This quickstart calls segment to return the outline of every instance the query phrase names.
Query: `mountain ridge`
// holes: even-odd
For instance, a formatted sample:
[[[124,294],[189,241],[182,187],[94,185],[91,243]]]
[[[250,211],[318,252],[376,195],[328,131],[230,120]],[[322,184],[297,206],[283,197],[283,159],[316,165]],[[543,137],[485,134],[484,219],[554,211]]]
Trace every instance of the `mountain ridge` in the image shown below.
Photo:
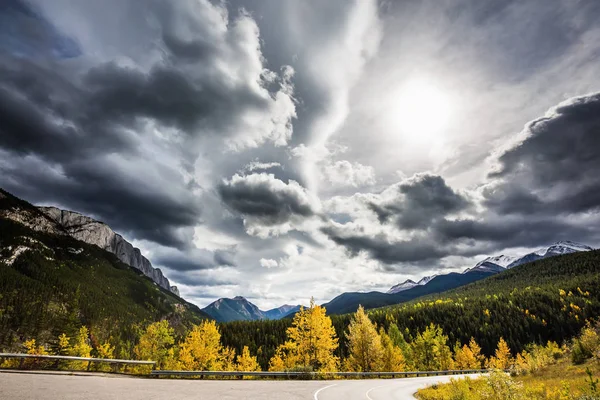
[[[202,309],[206,313],[219,322],[244,321],[267,320],[280,319],[298,311],[300,307],[299,305],[294,306],[286,304],[279,307],[264,311],[260,309],[242,296],[237,296],[233,298],[220,298]]]

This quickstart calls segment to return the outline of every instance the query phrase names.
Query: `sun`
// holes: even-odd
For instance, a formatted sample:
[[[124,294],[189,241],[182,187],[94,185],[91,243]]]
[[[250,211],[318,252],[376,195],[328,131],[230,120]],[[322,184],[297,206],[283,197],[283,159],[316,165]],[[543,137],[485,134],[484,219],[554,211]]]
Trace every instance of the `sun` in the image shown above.
[[[430,80],[424,79],[411,79],[402,84],[394,93],[390,115],[394,128],[400,130],[401,136],[410,136],[413,142],[421,142],[433,139],[441,134],[448,125],[452,112],[452,103],[448,95],[438,86]]]

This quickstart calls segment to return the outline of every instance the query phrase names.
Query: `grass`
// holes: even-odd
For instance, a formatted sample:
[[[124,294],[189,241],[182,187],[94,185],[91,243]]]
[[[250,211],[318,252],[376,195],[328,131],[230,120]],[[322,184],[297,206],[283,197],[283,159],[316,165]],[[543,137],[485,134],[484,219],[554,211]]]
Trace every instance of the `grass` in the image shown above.
[[[568,359],[562,359],[555,364],[547,366],[533,373],[521,376],[513,377],[501,372],[494,372],[488,377],[473,379],[454,380],[446,384],[435,385],[417,392],[416,397],[420,400],[478,400],[482,399],[499,400],[507,399],[522,400],[528,399],[535,400],[585,400],[600,399],[600,391],[593,388],[587,371],[590,371],[594,381],[600,374],[600,363],[595,360],[589,361],[581,365],[572,365]]]

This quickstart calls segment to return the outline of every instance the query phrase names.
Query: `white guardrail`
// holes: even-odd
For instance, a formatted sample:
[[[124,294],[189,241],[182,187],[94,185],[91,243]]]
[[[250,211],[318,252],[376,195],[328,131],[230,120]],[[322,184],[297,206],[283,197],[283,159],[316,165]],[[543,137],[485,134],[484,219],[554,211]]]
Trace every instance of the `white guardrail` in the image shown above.
[[[244,377],[254,377],[296,379],[335,378],[381,378],[385,377],[394,378],[401,378],[425,376],[453,375],[479,373],[486,373],[490,371],[486,369],[458,370],[430,371],[377,372],[299,372],[295,371],[283,372],[234,371],[191,371],[169,370],[154,370],[156,361],[147,361],[116,359],[88,358],[84,357],[11,353],[0,353],[0,361],[13,358],[20,359],[20,363],[18,368],[23,368],[25,359],[53,360],[60,361],[77,361],[88,362],[86,369],[89,371],[92,363],[104,363],[114,365],[149,365],[154,369],[150,372],[150,376],[155,377],[196,377],[200,378],[211,377],[234,377],[242,379]]]
[[[88,362],[86,369],[89,371],[92,363],[104,363],[118,366],[119,365],[149,365],[154,368],[156,361],[150,361],[129,360],[119,359],[107,359],[99,358],[67,356],[49,355],[22,354],[20,353],[0,353],[0,361],[13,358],[20,359],[19,368],[23,368],[25,359],[55,360],[58,362],[61,361],[77,361]]]

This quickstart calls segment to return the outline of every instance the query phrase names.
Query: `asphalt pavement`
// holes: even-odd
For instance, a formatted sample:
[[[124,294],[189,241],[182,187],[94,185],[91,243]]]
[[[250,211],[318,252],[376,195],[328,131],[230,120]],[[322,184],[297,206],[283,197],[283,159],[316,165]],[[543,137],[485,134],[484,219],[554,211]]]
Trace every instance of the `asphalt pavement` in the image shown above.
[[[456,376],[445,376],[393,379],[362,380],[304,381],[289,380],[285,381],[269,380],[201,380],[179,379],[146,379],[106,374],[84,375],[73,375],[62,373],[0,373],[0,400],[164,400],[168,399],[185,400],[337,400],[396,400],[413,399],[412,395],[420,388],[436,383],[445,382]]]

